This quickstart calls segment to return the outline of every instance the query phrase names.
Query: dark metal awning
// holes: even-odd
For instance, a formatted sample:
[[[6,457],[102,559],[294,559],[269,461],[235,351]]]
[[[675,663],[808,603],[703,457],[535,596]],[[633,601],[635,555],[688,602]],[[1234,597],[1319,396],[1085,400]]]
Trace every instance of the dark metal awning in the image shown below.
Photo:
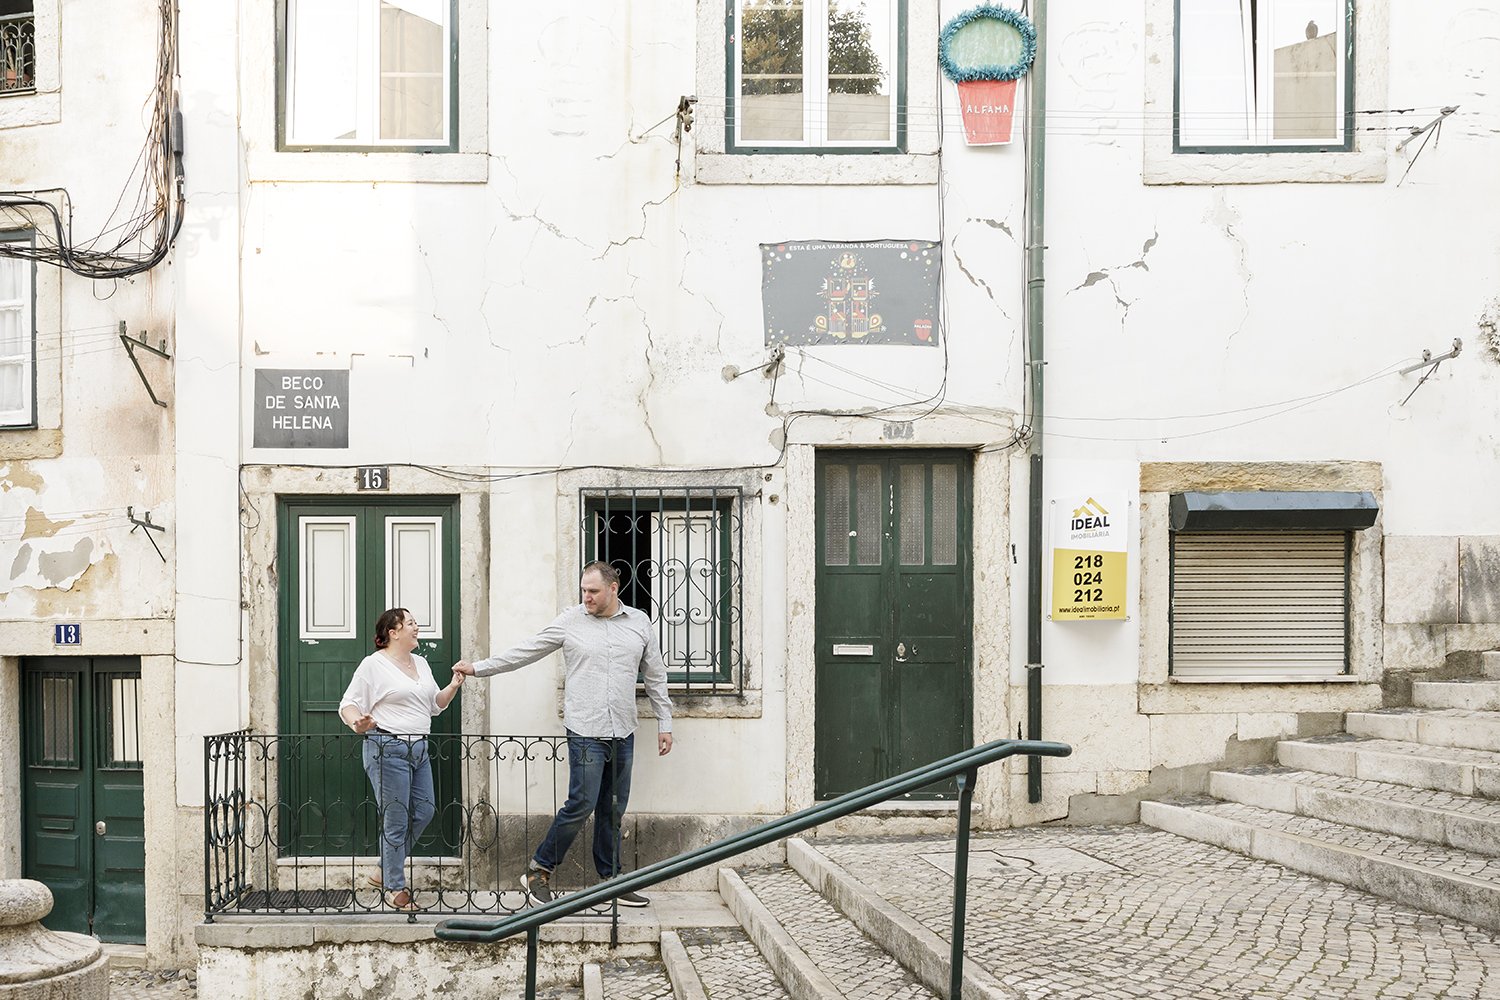
[[[1310,491],[1227,491],[1174,493],[1170,499],[1170,529],[1175,532],[1210,532],[1248,530],[1359,530],[1373,526],[1379,511],[1378,503],[1372,492]]]

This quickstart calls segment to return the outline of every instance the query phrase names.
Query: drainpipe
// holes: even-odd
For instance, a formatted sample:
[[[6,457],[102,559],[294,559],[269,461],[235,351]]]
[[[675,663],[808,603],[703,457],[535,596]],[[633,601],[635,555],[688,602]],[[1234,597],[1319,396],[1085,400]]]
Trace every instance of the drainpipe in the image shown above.
[[[1032,16],[1036,33],[1036,56],[1027,80],[1028,107],[1027,130],[1029,190],[1025,265],[1027,321],[1031,391],[1028,542],[1027,701],[1027,738],[1038,741],[1042,733],[1042,639],[1043,521],[1045,514],[1043,498],[1044,331],[1043,316],[1043,291],[1045,154],[1046,0],[1035,0]],[[1041,758],[1028,757],[1028,801],[1035,804],[1041,800]]]

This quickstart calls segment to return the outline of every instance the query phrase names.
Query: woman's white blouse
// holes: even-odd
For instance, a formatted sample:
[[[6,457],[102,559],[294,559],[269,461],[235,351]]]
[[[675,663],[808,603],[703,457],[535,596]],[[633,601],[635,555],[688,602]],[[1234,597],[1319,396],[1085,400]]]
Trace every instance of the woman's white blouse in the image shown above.
[[[431,719],[442,711],[437,700],[439,690],[430,667],[424,658],[414,653],[411,658],[418,677],[414,681],[384,651],[377,651],[364,658],[357,668],[339,705],[340,712],[346,706],[354,706],[362,715],[369,714],[378,727],[388,733],[422,735],[430,734]]]

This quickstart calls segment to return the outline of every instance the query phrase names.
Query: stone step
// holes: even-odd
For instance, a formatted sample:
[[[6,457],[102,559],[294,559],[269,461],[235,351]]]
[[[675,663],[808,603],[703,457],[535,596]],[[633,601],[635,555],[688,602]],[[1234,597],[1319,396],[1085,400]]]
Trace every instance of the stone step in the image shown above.
[[[1488,678],[1462,678],[1440,681],[1415,681],[1412,686],[1412,700],[1415,707],[1464,709],[1473,711],[1500,712],[1500,680]]]
[[[1415,708],[1390,708],[1367,712],[1349,712],[1346,716],[1346,729],[1349,734],[1421,743],[1437,746],[1460,747],[1490,751],[1500,751],[1500,713],[1451,708]]]
[[[744,930],[740,928],[705,927],[680,929],[675,935],[664,933],[662,955],[674,985],[679,988],[678,1000],[739,1000],[744,997],[759,1000],[791,1000],[776,974]],[[682,954],[674,956],[669,936],[676,938]],[[692,992],[694,982],[700,992]]]
[[[1142,802],[1141,819],[1147,825],[1378,895],[1418,909],[1454,917],[1494,931],[1500,929],[1500,858],[1363,830],[1351,826],[1239,804],[1202,798],[1169,802]]]
[[[1274,766],[1257,766],[1210,773],[1209,793],[1217,798],[1260,808],[1301,815],[1494,856],[1500,856],[1500,802],[1396,784]]]
[[[598,965],[585,966],[583,980],[583,1000],[674,1000],[673,985],[662,962],[651,958],[631,957],[612,959]]]
[[[1435,746],[1407,741],[1365,737],[1342,733],[1328,736],[1282,741],[1277,744],[1277,759],[1281,766],[1467,795],[1500,798],[1500,753],[1457,747]]]
[[[870,938],[891,954],[934,993],[946,997],[951,981],[951,945],[917,920],[892,904],[837,863],[801,838],[792,838],[787,841],[787,863]],[[984,966],[972,960],[964,964],[962,996],[971,1000],[1017,1000],[1018,993],[1003,984]],[[953,884],[949,881],[935,883],[937,890],[951,894]]]
[[[1486,651],[1481,654],[1481,672],[1486,677],[1500,679],[1500,651]]]
[[[794,1000],[860,1000],[877,997],[887,1000],[935,1000],[935,996],[890,954],[863,933],[789,866],[777,866],[736,872],[723,868],[720,877],[721,894]]]

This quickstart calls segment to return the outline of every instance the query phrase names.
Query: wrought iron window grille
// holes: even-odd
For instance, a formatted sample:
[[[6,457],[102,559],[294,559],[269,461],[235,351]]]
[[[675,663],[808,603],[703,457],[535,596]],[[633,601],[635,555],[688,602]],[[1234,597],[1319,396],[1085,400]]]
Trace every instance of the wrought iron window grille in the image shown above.
[[[656,627],[670,686],[685,694],[738,695],[744,691],[743,546],[744,490],[729,486],[580,489],[580,567],[595,559],[607,562],[620,573],[620,601],[647,613]]]
[[[18,14],[0,15],[0,97],[34,92],[36,84],[36,46],[34,13],[24,12]]]

